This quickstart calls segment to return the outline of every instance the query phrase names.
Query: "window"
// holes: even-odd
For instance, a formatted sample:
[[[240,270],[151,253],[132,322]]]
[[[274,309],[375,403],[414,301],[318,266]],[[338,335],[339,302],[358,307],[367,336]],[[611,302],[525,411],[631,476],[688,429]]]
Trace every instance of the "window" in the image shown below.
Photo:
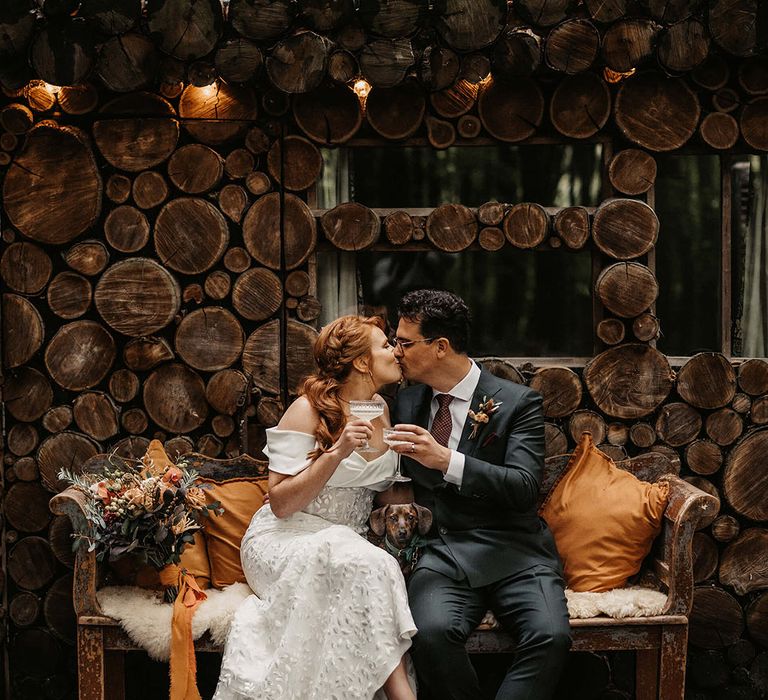
[[[473,329],[469,353],[478,356],[588,356],[593,350],[590,291],[591,259],[589,251],[578,252],[552,251],[539,254],[507,247],[497,252],[469,251],[453,254],[432,251],[407,254],[368,252],[357,255],[363,302],[377,312],[387,311],[387,317],[394,326],[397,322],[396,305],[405,292],[420,287],[431,287],[451,290],[463,297],[472,311]]]
[[[362,308],[384,312],[395,325],[397,300],[408,290],[426,286],[449,289],[461,295],[472,309],[474,321],[472,354],[481,355],[520,356],[584,356],[592,352],[591,256],[588,251],[549,250],[540,254],[508,247],[496,252],[468,250],[454,255],[433,250],[411,251],[372,250],[355,255],[326,250],[318,254],[319,290],[324,309],[321,323],[354,310],[354,300],[359,300]],[[595,205],[600,199],[601,144],[572,145],[487,146],[457,147],[439,151],[428,148],[365,148],[325,151],[325,173],[318,192],[319,208],[329,208],[341,201],[355,200],[373,208],[420,208],[455,202],[474,207],[492,200],[511,203],[528,201],[550,206]]]
[[[435,207],[444,203],[460,203],[473,208],[492,200],[509,203],[532,202],[547,206],[594,206],[600,201],[600,169],[602,144],[586,143],[571,145],[479,146],[450,148],[440,151],[429,148],[358,148],[351,151],[350,166],[354,199],[370,207]]]
[[[737,356],[754,357],[768,357],[768,155],[736,157],[730,166],[732,201],[731,213],[732,265],[732,340],[733,354]]]
[[[662,335],[656,346],[665,354],[687,356],[703,350],[716,351],[720,349],[718,317],[721,233],[721,211],[720,160],[718,155],[669,155],[656,154],[658,171],[655,186],[655,208],[660,224],[655,256],[656,277],[660,286],[656,308]]]
[[[669,356],[688,356],[706,349],[739,356],[768,356],[768,155],[724,156],[709,154],[655,154],[659,172],[649,200],[661,221],[657,245],[646,261],[656,272],[660,293],[654,309],[660,320],[662,334],[657,343],[660,350]],[[576,357],[593,355],[592,252],[564,250],[523,251],[509,246],[491,253],[474,248],[453,255],[417,245],[406,251],[384,245],[358,254],[327,250],[318,251],[318,294],[323,305],[322,324],[344,313],[373,310],[384,312],[394,324],[397,300],[408,290],[428,286],[454,290],[467,300],[474,317],[474,355]],[[318,189],[318,205],[321,210],[352,199],[373,208],[432,208],[448,202],[474,207],[493,200],[507,203],[532,202],[553,207],[598,206],[604,195],[600,174],[603,168],[601,143],[498,145],[454,147],[440,151],[427,147],[365,147],[325,150],[325,171]]]

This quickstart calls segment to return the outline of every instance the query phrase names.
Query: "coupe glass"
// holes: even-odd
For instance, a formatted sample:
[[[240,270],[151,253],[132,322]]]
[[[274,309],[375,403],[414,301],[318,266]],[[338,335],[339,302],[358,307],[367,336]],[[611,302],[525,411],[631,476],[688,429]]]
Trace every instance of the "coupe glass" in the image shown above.
[[[351,416],[352,415],[362,420],[371,421],[383,415],[385,404],[383,400],[361,400],[349,402]],[[357,450],[360,453],[366,453],[377,452],[376,448],[371,447],[367,439],[365,444]]]
[[[407,433],[397,431],[393,428],[385,428],[383,431],[383,439],[385,443],[391,447],[402,444],[409,444],[409,440],[397,439],[394,437],[397,435],[407,435]],[[395,475],[390,479],[394,482],[408,482],[412,479],[404,475],[401,472],[401,468],[400,463],[401,457],[400,453],[396,453],[397,456],[396,469]]]

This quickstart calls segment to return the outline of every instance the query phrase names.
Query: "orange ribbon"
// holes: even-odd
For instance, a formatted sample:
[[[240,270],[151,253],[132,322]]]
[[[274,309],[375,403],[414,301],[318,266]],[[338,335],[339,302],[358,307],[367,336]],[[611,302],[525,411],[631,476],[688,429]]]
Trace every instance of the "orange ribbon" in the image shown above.
[[[196,662],[192,629],[192,619],[197,608],[207,596],[198,586],[194,577],[175,565],[169,565],[160,570],[160,581],[163,586],[178,586],[178,593],[173,606],[172,629],[170,657],[170,700],[201,700],[196,681]]]

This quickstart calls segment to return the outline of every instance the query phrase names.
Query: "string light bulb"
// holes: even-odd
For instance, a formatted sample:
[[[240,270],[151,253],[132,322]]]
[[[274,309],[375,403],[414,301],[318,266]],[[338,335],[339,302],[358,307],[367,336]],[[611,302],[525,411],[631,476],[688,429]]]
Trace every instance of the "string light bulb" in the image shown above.
[[[364,78],[359,78],[355,80],[352,88],[360,100],[365,100],[370,92],[371,86]]]
[[[202,94],[206,97],[210,97],[217,93],[219,88],[217,81],[214,81],[210,83],[199,88]]]

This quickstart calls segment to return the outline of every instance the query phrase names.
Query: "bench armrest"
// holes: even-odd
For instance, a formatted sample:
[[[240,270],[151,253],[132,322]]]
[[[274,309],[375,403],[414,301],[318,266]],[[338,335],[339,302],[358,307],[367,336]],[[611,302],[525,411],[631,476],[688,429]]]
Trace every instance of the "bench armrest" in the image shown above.
[[[668,587],[668,599],[662,615],[689,615],[693,601],[693,566],[692,543],[694,533],[701,518],[719,508],[719,500],[674,475],[667,475],[662,478],[668,480],[670,485],[668,504],[664,515],[661,532],[657,539],[654,562],[655,572]]]
[[[97,583],[97,564],[94,551],[89,552],[87,546],[81,546],[77,548],[74,569],[73,600],[76,616],[87,615],[103,615],[96,595]],[[74,532],[86,532],[89,527],[85,514],[85,495],[77,489],[71,487],[51,498],[49,507],[54,514],[69,516]]]

